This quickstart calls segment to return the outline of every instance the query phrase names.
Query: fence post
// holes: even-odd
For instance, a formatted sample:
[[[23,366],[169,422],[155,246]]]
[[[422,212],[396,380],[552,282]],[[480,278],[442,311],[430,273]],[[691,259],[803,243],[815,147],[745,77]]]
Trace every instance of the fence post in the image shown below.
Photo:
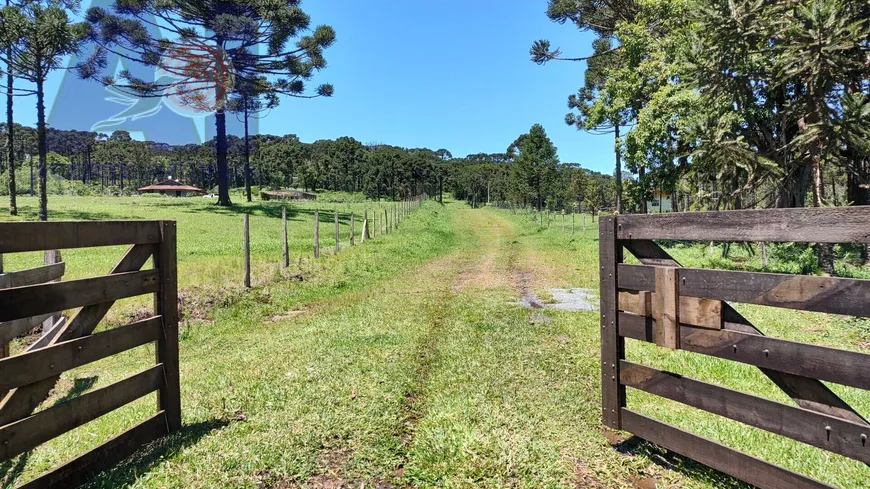
[[[282,210],[283,242],[282,252],[283,264],[283,268],[289,268],[289,248],[287,226],[287,219],[286,206],[282,206]]]
[[[561,213],[562,223],[562,231],[564,234],[565,230],[565,209],[563,208]]]
[[[337,207],[334,212],[335,232],[335,252],[337,255],[340,251],[340,246],[339,217]]]
[[[768,265],[768,258],[767,247],[766,242],[762,242],[760,243],[761,247],[761,255],[762,269],[766,269]]]
[[[572,219],[571,226],[571,230],[572,236],[575,232],[575,214],[572,209],[572,213],[571,215]]]
[[[369,238],[368,233],[369,235],[369,229],[368,210],[364,208],[364,217],[361,235],[360,242],[363,243]]]
[[[8,357],[10,353],[9,347],[9,343],[0,342],[0,359]],[[4,271],[3,264],[3,256],[4,255],[0,254],[0,275],[3,275]],[[0,391],[0,395],[5,395],[5,391]]]
[[[245,288],[251,288],[250,250],[250,243],[249,220],[249,215],[244,213],[243,220],[243,232],[244,238],[243,242],[244,254],[244,284]]]
[[[155,296],[155,313],[162,317],[163,332],[156,344],[156,361],[164,366],[164,383],[157,393],[158,409],[164,411],[169,434],[181,429],[181,408],[179,366],[178,310],[177,295],[177,242],[175,221],[160,221],[160,241],[157,251],[154,255],[154,266],[158,270],[160,282],[159,292]]]
[[[44,250],[44,264],[49,265],[62,262],[61,250]],[[49,331],[61,319],[61,312],[57,312],[43,322],[43,331]]]
[[[583,223],[583,231],[585,235],[586,229],[587,231],[586,222],[586,214],[584,213],[582,213]]]
[[[389,220],[388,209],[385,208],[384,211],[384,224],[383,222],[385,232],[389,233],[389,224],[390,226]]]
[[[626,406],[625,386],[619,383],[619,363],[624,357],[624,339],[618,335],[617,269],[618,263],[622,262],[622,248],[616,238],[618,216],[599,216],[599,255],[600,277],[600,313],[601,335],[601,374],[603,421],[610,429],[621,429],[621,409]]]
[[[316,208],[314,211],[314,257],[315,259],[319,258],[319,212]]]
[[[354,223],[355,225],[355,216],[353,212],[351,212],[350,217],[350,246],[354,246],[354,242],[355,228]]]

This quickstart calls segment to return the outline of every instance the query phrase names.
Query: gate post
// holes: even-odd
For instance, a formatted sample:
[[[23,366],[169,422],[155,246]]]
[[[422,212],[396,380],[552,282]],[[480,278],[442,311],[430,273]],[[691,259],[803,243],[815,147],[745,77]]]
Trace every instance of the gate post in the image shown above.
[[[155,297],[155,313],[162,317],[163,333],[157,343],[156,354],[156,361],[163,365],[164,383],[158,392],[158,408],[164,411],[169,434],[181,429],[181,411],[179,365],[178,306],[177,301],[177,272],[176,221],[160,221],[160,241],[154,254],[154,267],[159,270],[160,288]]]
[[[623,251],[617,240],[617,215],[599,215],[599,222],[600,305],[602,411],[604,424],[612,429],[621,429],[621,410],[626,404],[625,386],[619,383],[619,363],[624,357],[624,339],[618,335],[618,297],[617,278],[618,264],[623,260]]]

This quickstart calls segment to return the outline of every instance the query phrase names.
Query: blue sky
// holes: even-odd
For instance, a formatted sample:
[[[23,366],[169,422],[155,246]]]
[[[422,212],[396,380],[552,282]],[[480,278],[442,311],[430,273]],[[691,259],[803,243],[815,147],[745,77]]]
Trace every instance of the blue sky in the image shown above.
[[[337,31],[337,43],[325,52],[329,67],[315,76],[313,83],[332,82],[336,90],[333,98],[308,100],[287,99],[258,123],[260,133],[296,133],[304,142],[350,135],[364,143],[378,142],[408,147],[448,148],[456,157],[479,152],[503,152],[518,135],[541,122],[559,150],[560,159],[600,171],[611,171],[613,138],[586,134],[564,124],[567,96],[582,86],[585,63],[555,62],[540,67],[529,60],[528,49],[534,40],[545,37],[571,57],[585,55],[591,51],[591,35],[578,32],[573,25],[554,24],[545,16],[546,0],[445,0],[428,2],[409,0],[310,0],[301,4],[315,24],[328,23]],[[103,88],[95,83],[75,80],[73,75],[56,74],[48,85],[49,124],[57,128],[88,130],[93,124],[118,112],[123,107],[108,101]],[[116,128],[130,130],[142,137],[174,143],[195,142],[197,133],[155,117],[126,122]],[[36,121],[30,98],[17,98],[16,120],[30,126]],[[199,130],[209,138],[214,131],[204,122]],[[234,122],[229,132],[239,134],[239,125]],[[171,114],[165,106],[160,114]]]

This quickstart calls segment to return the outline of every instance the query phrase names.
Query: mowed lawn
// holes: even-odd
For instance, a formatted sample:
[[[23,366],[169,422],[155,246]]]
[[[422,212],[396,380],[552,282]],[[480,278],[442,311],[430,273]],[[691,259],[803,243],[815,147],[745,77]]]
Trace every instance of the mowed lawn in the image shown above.
[[[176,220],[178,230],[178,251],[180,286],[230,286],[242,283],[243,214],[250,215],[251,249],[255,280],[265,281],[280,263],[282,254],[282,233],[281,216],[283,203],[275,201],[245,202],[241,195],[235,195],[232,208],[216,207],[213,198],[174,198],[158,196],[118,197],[65,197],[51,196],[49,200],[49,220]],[[338,210],[341,248],[349,246],[351,212],[354,218],[356,239],[358,244],[365,210],[383,220],[385,210],[392,210],[396,203],[355,201],[347,202],[292,201],[286,204],[288,219],[288,235],[291,261],[298,265],[299,260],[313,257],[314,209],[320,212],[320,238],[321,254],[328,255],[334,253],[335,243],[334,213]],[[63,253],[68,263],[67,276],[73,278],[108,272],[121,255],[125,247],[108,247],[98,249],[70,250]],[[4,212],[0,220],[36,220],[39,202],[33,197],[18,197],[20,216],[12,218]],[[7,267],[14,269],[41,263],[42,257],[38,252],[7,256]]]
[[[257,202],[222,211],[204,199],[52,198],[53,219],[174,219],[178,220],[180,285],[190,313],[181,330],[181,368],[184,429],[94,480],[88,487],[103,488],[479,487],[746,487],[734,480],[644,443],[609,444],[626,436],[605,431],[600,424],[598,313],[527,309],[517,304],[522,294],[532,292],[546,302],[553,287],[582,287],[597,295],[597,226],[588,218],[585,233],[580,215],[562,231],[560,215],[546,228],[534,217],[491,208],[471,209],[461,203],[426,203],[392,233],[331,256],[334,203],[307,203],[289,206],[292,268],[280,273],[280,204]],[[629,407],[844,488],[866,487],[870,469],[861,464],[629,389]],[[0,479],[10,488],[98,444],[154,412],[154,396],[133,403],[0,466]],[[684,352],[674,353],[629,340],[630,360],[790,403],[755,369]],[[861,338],[837,317],[758,307],[738,308],[769,335],[858,350]],[[66,373],[47,406],[144,369],[153,362],[153,348],[148,346]],[[66,251],[71,278],[107,272],[123,249]],[[241,291],[241,213],[251,212],[255,289]],[[322,260],[313,262],[311,212],[315,205],[328,211],[321,219]],[[870,413],[868,395],[832,386],[860,411]],[[112,327],[147,303],[131,301],[103,327]],[[686,249],[679,258],[688,265],[706,266],[703,250]],[[378,208],[378,203],[337,204],[342,216]],[[8,255],[4,260],[10,270],[36,263],[40,257]],[[24,199],[28,215],[36,201]]]

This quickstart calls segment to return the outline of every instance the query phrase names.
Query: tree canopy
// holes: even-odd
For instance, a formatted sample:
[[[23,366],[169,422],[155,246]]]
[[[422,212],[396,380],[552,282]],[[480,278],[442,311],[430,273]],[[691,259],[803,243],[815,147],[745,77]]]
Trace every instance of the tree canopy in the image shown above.
[[[183,0],[115,0],[112,13],[100,7],[93,7],[87,11],[87,20],[92,28],[91,38],[97,47],[79,70],[83,77],[98,79],[104,84],[122,87],[142,97],[171,95],[177,97],[186,105],[202,112],[215,114],[218,199],[219,205],[230,205],[227,154],[226,111],[233,109],[231,101],[234,94],[250,100],[263,95],[274,105],[278,95],[307,98],[333,95],[333,86],[323,83],[312,93],[307,93],[305,83],[318,71],[326,67],[323,51],[335,42],[335,30],[323,24],[312,29],[309,16],[302,11],[298,0],[278,1],[225,0],[206,2]],[[129,71],[122,71],[118,77],[100,74],[105,70],[107,52],[157,69],[165,75],[150,81],[135,76]]]

